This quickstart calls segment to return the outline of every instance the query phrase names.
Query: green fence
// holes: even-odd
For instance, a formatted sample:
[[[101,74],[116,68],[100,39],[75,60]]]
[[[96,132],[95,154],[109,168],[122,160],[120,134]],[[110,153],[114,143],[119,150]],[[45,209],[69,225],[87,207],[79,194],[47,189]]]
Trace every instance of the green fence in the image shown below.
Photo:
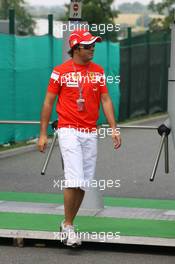
[[[52,68],[62,62],[62,40],[54,38],[53,36],[49,35],[38,37],[18,37],[14,35],[10,35],[0,34],[0,120],[39,120],[42,106]],[[94,62],[101,64],[104,67],[106,75],[116,76],[119,75],[119,44],[115,44],[110,42],[104,42],[97,45]],[[39,136],[39,126],[35,125],[0,125],[0,144],[12,141],[19,141],[28,139]],[[118,84],[114,83],[107,85],[115,107],[115,114],[118,118],[120,94]],[[98,124],[105,122],[105,118],[101,110]],[[58,118],[54,110],[52,117],[52,120]]]
[[[163,112],[167,110],[167,99],[168,77],[168,69],[170,61],[170,31],[153,33],[147,32],[146,34],[135,37],[132,37],[131,33],[131,29],[128,29],[128,38],[122,41],[121,42],[120,54],[121,60],[121,95],[120,112],[119,117],[122,121],[136,116],[158,112]]]

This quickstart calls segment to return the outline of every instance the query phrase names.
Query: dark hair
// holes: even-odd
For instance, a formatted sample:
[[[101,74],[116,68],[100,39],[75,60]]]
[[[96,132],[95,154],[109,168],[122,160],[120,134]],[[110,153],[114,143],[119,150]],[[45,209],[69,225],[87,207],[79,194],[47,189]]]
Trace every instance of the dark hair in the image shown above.
[[[78,49],[79,45],[79,44],[76,45],[72,47],[74,48],[71,48],[68,52],[68,54],[71,56],[69,57],[73,57],[74,51],[74,50]]]

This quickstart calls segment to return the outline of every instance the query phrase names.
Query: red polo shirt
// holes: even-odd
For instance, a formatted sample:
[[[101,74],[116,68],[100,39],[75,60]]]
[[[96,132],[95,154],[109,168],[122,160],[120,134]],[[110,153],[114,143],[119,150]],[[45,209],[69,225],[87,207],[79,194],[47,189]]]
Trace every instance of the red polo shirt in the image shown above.
[[[108,92],[104,75],[104,71],[102,67],[92,62],[89,62],[88,65],[83,65],[75,64],[72,59],[70,59],[64,63],[54,68],[49,81],[48,90],[50,92],[58,95],[58,100],[56,106],[56,110],[59,116],[58,123],[58,128],[65,127],[79,128],[83,128],[91,130],[96,127],[96,123],[99,117],[100,97],[102,93],[108,93]],[[83,98],[85,99],[85,110],[82,112],[78,112],[77,101],[79,97],[79,83],[81,83],[82,91]]]

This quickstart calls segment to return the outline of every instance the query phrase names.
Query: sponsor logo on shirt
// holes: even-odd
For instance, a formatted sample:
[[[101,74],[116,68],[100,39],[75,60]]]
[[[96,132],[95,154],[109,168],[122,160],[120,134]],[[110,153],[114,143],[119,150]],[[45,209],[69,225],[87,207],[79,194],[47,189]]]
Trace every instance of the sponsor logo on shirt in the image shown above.
[[[55,72],[53,71],[51,75],[51,79],[55,80],[54,81],[54,82],[58,81],[60,74],[61,73]]]
[[[89,77],[92,83],[96,83],[100,82],[100,81],[104,76],[102,73],[98,72],[89,72]]]
[[[96,92],[98,91],[98,88],[97,87],[93,87],[93,91]]]
[[[100,82],[101,83],[104,76],[102,73],[98,72],[89,72],[85,75],[81,75],[83,74],[80,72],[69,72],[64,74],[62,74],[60,79],[61,85],[66,85],[68,87],[79,87],[79,84],[84,84],[84,83],[88,84],[89,83],[96,84]],[[57,80],[59,76],[57,74],[56,77],[53,73],[53,79],[56,80]],[[96,91],[99,89],[96,87],[95,86],[94,91]]]
[[[62,84],[66,84],[67,87],[78,87],[78,80],[79,78],[78,73],[74,72],[68,72],[70,73],[63,74],[61,80],[62,78],[61,82],[62,80]]]

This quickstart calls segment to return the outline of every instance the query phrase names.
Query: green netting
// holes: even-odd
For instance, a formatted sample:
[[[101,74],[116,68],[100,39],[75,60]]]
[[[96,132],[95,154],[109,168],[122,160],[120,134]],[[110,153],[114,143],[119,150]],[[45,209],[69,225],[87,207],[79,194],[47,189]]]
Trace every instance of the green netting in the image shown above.
[[[132,88],[130,98],[130,116],[135,115],[133,116],[144,114],[146,114],[147,100],[147,94],[146,92],[148,87],[147,80],[147,73],[148,75],[146,59],[147,61],[147,48],[145,44],[144,46],[138,47],[132,47],[132,66],[131,64],[132,71],[131,86]]]
[[[9,35],[0,34],[0,115],[0,120],[39,120],[42,106],[50,75],[54,66],[62,63],[62,40],[47,35],[39,37],[20,37]],[[119,75],[119,45],[108,42],[109,43],[104,42],[104,43],[97,45],[95,56],[95,62],[102,65],[105,69],[105,73],[114,77]],[[12,141],[19,141],[28,139],[39,136],[39,125],[0,125],[0,144]],[[118,83],[113,83],[108,86],[114,104],[116,117],[118,117],[119,101],[120,96]],[[98,123],[102,123],[105,122],[104,114],[100,110],[100,117]],[[57,117],[55,109],[52,114],[52,120],[56,119]]]
[[[105,41],[105,42],[98,44],[97,43],[97,48],[95,52],[95,57],[94,61],[99,64],[103,65],[105,72],[107,80],[107,84],[112,101],[114,106],[115,116],[118,120],[119,110],[120,96],[118,80],[119,73],[120,57],[120,52],[119,44]],[[100,116],[97,124],[101,124],[106,122],[106,119],[102,111],[102,108],[100,108]]]
[[[0,115],[4,114],[3,115],[4,120],[5,119],[9,119],[13,116],[14,108],[13,98],[14,96],[14,90],[13,86],[14,78],[14,74],[13,65],[11,60],[13,47],[13,38],[4,36],[3,35],[0,39]],[[13,127],[9,126],[4,127],[4,126],[0,128],[2,137],[3,139],[3,135],[7,140],[13,138],[14,134],[13,131]],[[3,51],[4,47],[6,51],[6,52]],[[10,89],[8,88],[11,87]]]
[[[161,31],[149,32],[150,42],[151,43],[158,42],[162,42],[163,40],[168,41],[172,40],[171,39],[171,31],[169,30],[163,31],[163,30]],[[142,43],[146,43],[147,41],[147,34],[145,33],[141,34],[138,34],[140,35],[134,36],[132,38],[132,45],[136,45]],[[124,39],[120,41],[121,47],[124,47],[128,45],[128,38],[127,38],[125,39]]]
[[[143,34],[139,36],[133,37],[129,39],[122,40],[120,44],[121,46],[120,50],[121,54],[121,90],[120,113],[120,120],[122,121],[131,117],[134,117],[146,114],[150,114],[158,112],[165,112],[167,109],[167,101],[168,79],[168,69],[170,61],[170,40],[171,36],[169,31],[164,31],[160,32],[155,32],[147,34]]]

